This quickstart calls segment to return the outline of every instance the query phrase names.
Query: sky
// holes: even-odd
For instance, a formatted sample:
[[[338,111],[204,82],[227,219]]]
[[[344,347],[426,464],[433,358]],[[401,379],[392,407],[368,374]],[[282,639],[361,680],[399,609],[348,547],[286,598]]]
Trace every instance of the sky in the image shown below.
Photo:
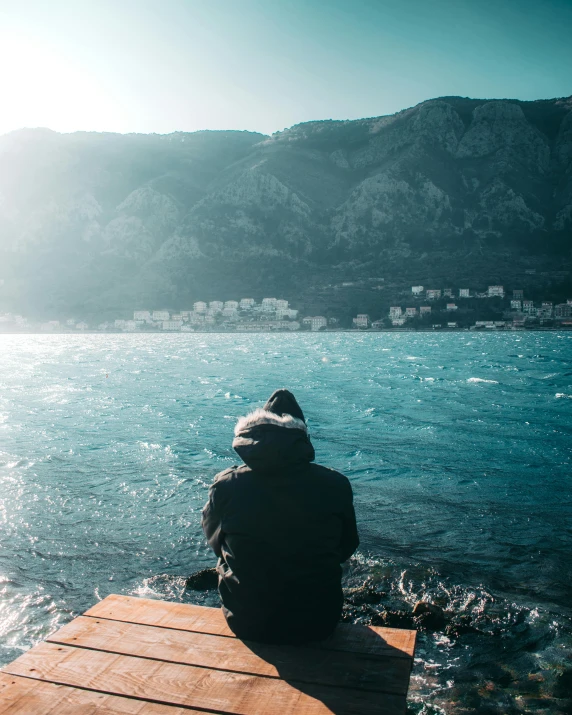
[[[208,129],[251,130],[269,134],[301,122],[322,119],[352,119],[390,114],[433,97],[457,95],[484,98],[540,99],[572,95],[572,0],[0,0],[0,134],[25,127],[47,127],[60,132],[91,131],[162,133]]]

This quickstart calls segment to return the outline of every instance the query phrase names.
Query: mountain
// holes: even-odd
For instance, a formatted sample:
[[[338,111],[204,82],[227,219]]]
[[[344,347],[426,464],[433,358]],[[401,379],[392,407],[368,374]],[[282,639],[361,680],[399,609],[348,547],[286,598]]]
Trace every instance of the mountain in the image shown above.
[[[47,314],[87,315],[145,307],[186,307],[195,300],[278,294],[290,299],[304,298],[314,304],[332,299],[340,282],[357,284],[462,280],[483,285],[494,280],[509,281],[530,266],[561,268],[572,264],[572,97],[531,102],[447,97],[427,101],[394,115],[351,121],[320,121],[301,124],[268,137],[257,133],[228,131],[141,135],[79,133],[63,135],[44,129],[18,131],[0,137],[0,280],[0,308]]]

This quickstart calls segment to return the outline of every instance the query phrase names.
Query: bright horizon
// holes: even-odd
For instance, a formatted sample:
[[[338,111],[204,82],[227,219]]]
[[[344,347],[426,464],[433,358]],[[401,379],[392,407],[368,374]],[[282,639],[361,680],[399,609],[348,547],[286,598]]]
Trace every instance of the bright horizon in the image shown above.
[[[420,0],[353,0],[263,2],[222,0],[208,4],[194,0],[172,0],[168,2],[124,0],[118,9],[111,0],[45,3],[37,0],[25,0],[17,4],[0,6],[0,84],[3,100],[0,134],[24,128],[44,127],[63,133],[82,131],[167,134],[175,131],[246,130],[270,134],[302,122],[329,119],[353,119],[391,114],[438,96],[532,100],[572,96],[572,43],[568,42],[572,26],[572,4],[564,0],[549,0],[541,5],[530,0],[436,0],[430,6]]]

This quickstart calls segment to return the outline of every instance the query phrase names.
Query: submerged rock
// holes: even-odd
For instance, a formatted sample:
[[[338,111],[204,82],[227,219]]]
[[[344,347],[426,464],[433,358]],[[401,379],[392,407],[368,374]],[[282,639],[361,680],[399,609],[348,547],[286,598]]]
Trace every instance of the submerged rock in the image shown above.
[[[372,625],[394,628],[410,629],[415,628],[414,618],[410,612],[398,610],[387,610],[376,614],[372,617],[371,622]]]
[[[568,668],[562,672],[556,679],[554,694],[557,698],[563,698],[572,699],[572,668]]]
[[[186,588],[199,591],[215,590],[218,586],[218,574],[216,568],[210,568],[208,569],[204,569],[196,572],[187,578],[186,583]]]
[[[346,601],[357,606],[367,604],[378,604],[386,594],[382,592],[377,591],[370,581],[366,581],[362,586],[347,590],[346,595]]]
[[[419,601],[414,605],[413,614],[415,625],[423,627],[432,630],[439,630],[443,628],[447,620],[445,611],[440,607],[425,601]]]

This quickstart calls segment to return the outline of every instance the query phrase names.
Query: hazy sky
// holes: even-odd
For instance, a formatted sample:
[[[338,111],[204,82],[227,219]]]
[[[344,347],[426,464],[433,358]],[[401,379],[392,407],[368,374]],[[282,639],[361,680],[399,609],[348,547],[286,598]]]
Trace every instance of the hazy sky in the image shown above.
[[[247,129],[270,133],[303,121],[328,118],[357,118],[392,113],[432,97],[448,95],[534,99],[572,95],[572,0],[57,0],[0,0],[0,134],[17,128],[43,126],[64,132],[79,130],[164,133],[178,130],[217,129]]]

